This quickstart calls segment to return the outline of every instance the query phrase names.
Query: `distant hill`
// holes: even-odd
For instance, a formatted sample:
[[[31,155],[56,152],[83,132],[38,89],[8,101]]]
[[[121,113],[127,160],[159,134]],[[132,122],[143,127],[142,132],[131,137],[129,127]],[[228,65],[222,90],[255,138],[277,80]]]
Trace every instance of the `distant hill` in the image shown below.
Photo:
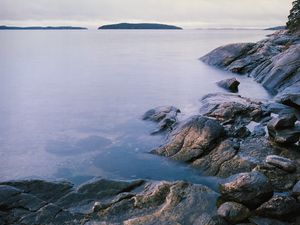
[[[88,29],[84,27],[80,27],[64,26],[45,26],[47,27],[37,26],[22,27],[12,26],[0,26],[0,30],[84,30]]]
[[[284,30],[288,28],[285,26],[275,26],[277,27],[273,27],[265,29],[266,30]]]
[[[145,23],[118,23],[120,24],[115,24],[105,25],[98,28],[99,29],[147,29],[168,30],[182,30],[182,28],[176,26],[163,24]]]

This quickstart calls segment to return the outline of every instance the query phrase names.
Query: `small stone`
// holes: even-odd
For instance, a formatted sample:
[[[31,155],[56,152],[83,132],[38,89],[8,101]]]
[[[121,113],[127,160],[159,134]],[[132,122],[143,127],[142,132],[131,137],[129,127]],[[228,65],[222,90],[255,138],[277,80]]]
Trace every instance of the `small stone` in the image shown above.
[[[252,172],[248,173],[242,173],[229,177],[227,181],[220,185],[220,191],[223,198],[230,201],[234,201],[246,205],[247,207],[254,208],[258,206],[272,197],[273,193],[273,189],[271,184],[266,176],[261,173],[257,172]]]
[[[298,181],[294,186],[292,192],[293,196],[298,197],[300,197],[300,181]]]
[[[267,163],[271,165],[275,166],[281,169],[291,173],[295,172],[297,168],[295,162],[287,158],[282,157],[275,155],[270,155],[266,157],[266,163]]]
[[[229,222],[232,223],[237,223],[242,222],[247,219],[250,215],[250,210],[246,207],[241,204],[233,202],[226,202],[220,206],[218,210],[218,214]]]
[[[287,196],[281,196],[277,195],[271,198],[271,199],[260,206],[260,207],[256,209],[256,213],[259,215],[263,216],[279,218],[285,216],[287,216],[296,212],[299,210],[299,206],[297,202],[293,197]]]
[[[238,87],[240,83],[236,78],[232,78],[230,79],[222,80],[218,82],[217,81],[217,85],[232,92],[238,92]]]

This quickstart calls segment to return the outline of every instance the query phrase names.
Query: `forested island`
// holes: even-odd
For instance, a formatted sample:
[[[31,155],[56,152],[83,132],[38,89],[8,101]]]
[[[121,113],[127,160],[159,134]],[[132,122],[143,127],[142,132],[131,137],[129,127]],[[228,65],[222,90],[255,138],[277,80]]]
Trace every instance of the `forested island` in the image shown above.
[[[116,24],[104,25],[98,28],[99,30],[110,29],[134,29],[159,30],[182,30],[182,28],[176,26],[163,24],[149,23],[118,23],[120,24]]]
[[[2,25],[4,26],[0,26],[0,30],[87,30],[87,28],[83,27],[64,26],[31,26],[26,27],[12,26],[8,26]]]

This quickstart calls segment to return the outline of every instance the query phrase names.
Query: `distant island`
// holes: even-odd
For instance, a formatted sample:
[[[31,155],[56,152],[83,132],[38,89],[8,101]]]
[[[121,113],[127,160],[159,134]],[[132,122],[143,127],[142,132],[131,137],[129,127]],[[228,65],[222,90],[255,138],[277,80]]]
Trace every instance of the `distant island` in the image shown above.
[[[45,26],[47,27],[37,26],[22,27],[14,26],[0,26],[0,30],[85,30],[88,28],[82,27],[64,26]]]
[[[277,26],[275,27],[271,27],[264,30],[284,30],[288,28],[285,26]]]
[[[105,25],[98,28],[99,30],[104,29],[145,29],[162,30],[182,30],[182,28],[176,26],[163,24],[147,23],[118,23],[120,24],[115,24]]]

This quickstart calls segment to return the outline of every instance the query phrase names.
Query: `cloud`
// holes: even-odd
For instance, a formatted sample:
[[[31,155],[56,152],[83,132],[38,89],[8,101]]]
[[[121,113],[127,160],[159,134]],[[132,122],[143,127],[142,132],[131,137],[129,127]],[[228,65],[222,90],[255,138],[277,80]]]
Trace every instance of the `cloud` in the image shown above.
[[[198,26],[203,27],[263,27],[284,24],[293,0],[192,0],[84,0],[4,0],[0,0],[0,23],[21,24],[31,23],[40,24],[50,23],[98,25],[109,22],[133,21],[138,22],[161,22],[196,27]]]

